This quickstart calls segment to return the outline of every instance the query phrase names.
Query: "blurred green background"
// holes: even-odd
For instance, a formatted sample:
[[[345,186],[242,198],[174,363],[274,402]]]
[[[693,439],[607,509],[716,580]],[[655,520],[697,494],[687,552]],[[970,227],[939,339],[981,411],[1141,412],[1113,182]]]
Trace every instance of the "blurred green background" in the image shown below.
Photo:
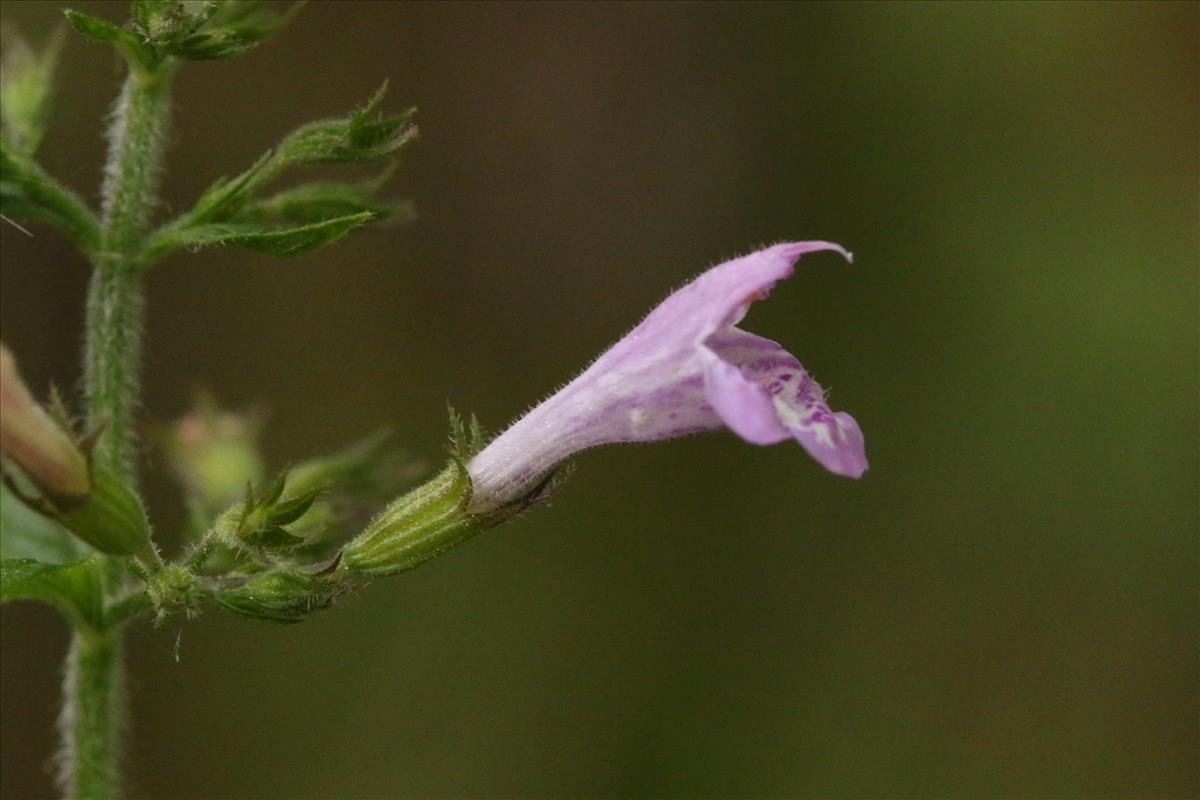
[[[229,405],[270,409],[264,445],[275,466],[329,450],[385,423],[430,464],[440,459],[447,398],[497,428],[574,373],[678,283],[716,261],[780,239],[831,238],[856,251],[855,267],[815,255],[745,325],[787,344],[864,428],[872,470],[858,483],[825,474],[797,447],[752,448],[727,434],[587,454],[555,504],[292,628],[232,619],[212,610],[193,622],[137,627],[129,636],[132,796],[164,798],[622,797],[1194,797],[1200,790],[1198,223],[1198,4],[420,4],[313,2],[283,34],[242,59],[188,65],[180,76],[161,216],[182,210],[215,175],[237,172],[299,122],[345,112],[390,76],[393,108],[417,104],[422,132],[393,184],[422,214],[412,226],[364,231],[329,249],[284,263],[230,249],[178,255],[149,274],[145,417],[173,418],[203,385]],[[32,385],[75,387],[86,265],[48,228],[30,237],[3,227],[2,332]],[[0,795],[45,798],[65,627],[47,608],[25,604],[3,608]],[[122,75],[110,50],[70,33],[43,163],[93,199],[104,149],[99,126]],[[163,540],[176,543],[182,502],[166,478],[150,476],[148,495]],[[4,2],[3,18],[39,40],[61,19],[55,3]],[[125,3],[79,3],[92,13],[123,21]]]

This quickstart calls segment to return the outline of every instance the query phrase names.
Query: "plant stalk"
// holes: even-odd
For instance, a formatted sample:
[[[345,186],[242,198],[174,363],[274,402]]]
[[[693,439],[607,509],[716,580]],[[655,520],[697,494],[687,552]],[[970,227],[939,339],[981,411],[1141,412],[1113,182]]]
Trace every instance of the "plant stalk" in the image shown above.
[[[101,242],[93,261],[94,269],[87,302],[84,365],[89,427],[105,429],[93,452],[94,465],[110,471],[129,486],[136,486],[134,416],[139,400],[140,347],[143,323],[143,297],[135,257],[145,232],[150,209],[154,208],[168,115],[169,64],[151,72],[131,70],[113,111],[109,135],[109,149],[104,178]],[[75,631],[67,661],[61,722],[62,750],[61,788],[69,797],[81,800],[110,800],[118,795],[122,674],[120,622],[114,620],[97,629]],[[118,559],[108,559],[105,603],[121,595],[127,572]]]
[[[63,740],[61,788],[67,797],[79,800],[105,800],[117,796],[119,779],[115,749],[115,731],[120,728],[121,702],[120,636],[116,635],[117,627],[103,631],[78,630],[73,633],[64,676],[64,691],[66,698],[60,717],[60,734]]]
[[[134,435],[130,424],[138,400],[143,301],[140,280],[133,256],[145,231],[149,210],[156,202],[156,187],[167,123],[169,70],[152,73],[130,72],[113,113],[108,161],[105,169],[102,244],[96,258],[87,306],[85,368],[89,423],[93,427],[106,426],[93,456],[131,486],[137,480],[133,466]]]

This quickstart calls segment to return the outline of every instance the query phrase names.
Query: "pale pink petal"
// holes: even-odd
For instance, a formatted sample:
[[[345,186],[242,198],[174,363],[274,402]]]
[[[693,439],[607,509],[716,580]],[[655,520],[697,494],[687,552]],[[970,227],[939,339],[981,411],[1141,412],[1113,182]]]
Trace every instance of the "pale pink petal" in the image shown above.
[[[861,434],[850,415],[832,413],[824,401],[824,394],[795,358],[778,344],[734,328],[752,302],[765,298],[776,282],[792,275],[794,262],[809,251],[834,250],[849,260],[851,255],[837,244],[818,241],[780,244],[713,267],[665,299],[647,317],[567,385],[526,414],[471,460],[467,467],[473,483],[471,511],[479,514],[516,498],[563,459],[588,448],[611,443],[653,441],[724,427],[755,444],[772,444],[793,436],[822,464],[836,473],[858,477],[866,467]]]

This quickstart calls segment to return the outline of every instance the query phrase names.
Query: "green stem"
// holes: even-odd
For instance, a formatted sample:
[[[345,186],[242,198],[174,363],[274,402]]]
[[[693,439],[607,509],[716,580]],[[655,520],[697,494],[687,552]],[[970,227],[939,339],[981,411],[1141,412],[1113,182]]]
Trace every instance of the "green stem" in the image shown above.
[[[117,742],[113,733],[120,725],[121,694],[120,645],[119,637],[103,632],[77,630],[73,635],[68,655],[64,683],[66,699],[60,718],[60,734],[64,741],[62,789],[68,797],[78,800],[107,800],[118,793]]]
[[[129,482],[133,477],[131,421],[138,390],[137,366],[140,362],[140,339],[143,299],[136,275],[120,268],[108,268],[99,263],[93,273],[87,303],[87,337],[85,369],[89,411],[89,427],[105,429],[92,456],[98,465]]]
[[[114,111],[103,191],[104,201],[102,244],[97,257],[87,305],[87,335],[85,365],[90,425],[107,427],[94,456],[131,486],[134,481],[132,416],[137,402],[143,303],[140,281],[134,257],[146,227],[149,209],[153,207],[167,121],[169,70],[148,74],[130,72]]]
[[[103,190],[104,204],[100,246],[93,260],[94,270],[86,309],[85,377],[89,422],[92,427],[106,426],[93,454],[95,467],[106,469],[131,488],[136,485],[133,419],[139,396],[138,383],[143,299],[135,257],[146,228],[148,212],[156,202],[156,178],[160,168],[168,111],[169,65],[153,72],[130,71],[114,111]],[[61,730],[63,759],[62,787],[69,797],[90,800],[109,800],[117,795],[121,669],[121,620],[115,619],[98,630],[76,631],[68,657]],[[109,558],[106,602],[123,592],[125,572],[119,560]],[[143,556],[153,566],[158,556]]]

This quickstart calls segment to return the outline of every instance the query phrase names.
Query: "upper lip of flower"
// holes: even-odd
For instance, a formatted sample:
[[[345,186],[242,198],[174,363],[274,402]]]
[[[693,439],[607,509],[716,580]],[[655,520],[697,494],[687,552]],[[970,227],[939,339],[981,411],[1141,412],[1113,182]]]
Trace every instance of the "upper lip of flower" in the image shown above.
[[[798,360],[777,343],[736,328],[751,303],[766,296],[775,283],[792,275],[795,262],[805,253],[832,249],[852,261],[852,255],[839,245],[822,241],[779,244],[715,266],[670,295],[636,326],[565,387],[523,416],[467,465],[475,485],[472,510],[486,509],[511,498],[538,476],[570,454],[596,445],[624,441],[649,441],[725,426],[752,443],[769,444],[795,437],[829,471],[857,478],[867,469],[861,432],[851,415],[830,411],[821,388],[807,373]]]

